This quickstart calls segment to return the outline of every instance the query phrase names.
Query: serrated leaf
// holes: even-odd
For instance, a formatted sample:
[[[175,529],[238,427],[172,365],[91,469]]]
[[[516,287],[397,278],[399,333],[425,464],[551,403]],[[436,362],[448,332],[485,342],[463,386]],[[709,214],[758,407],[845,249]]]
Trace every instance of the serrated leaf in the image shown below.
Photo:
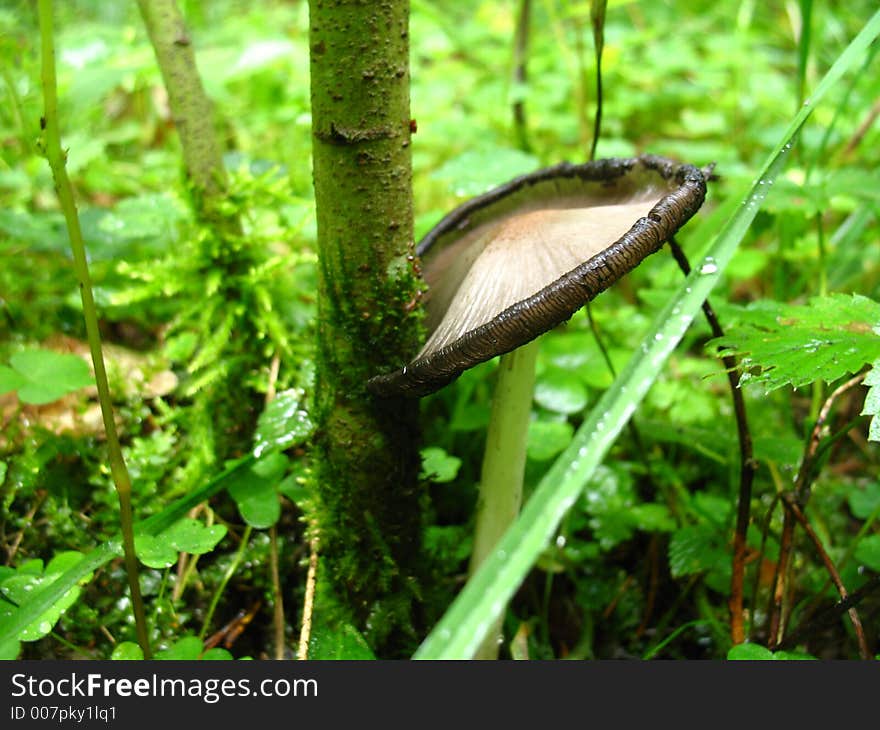
[[[17,390],[19,399],[23,402],[35,405],[40,405],[54,401],[68,393],[91,384],[93,380],[86,362],[78,356],[44,349],[34,349],[14,353],[10,359],[11,368],[0,367],[0,393]]]
[[[720,347],[719,355],[734,355],[739,357],[744,373],[740,382],[758,382],[770,390],[789,385],[801,387],[817,380],[832,382],[848,374],[858,372],[864,365],[880,358],[880,304],[862,295],[833,294],[814,298],[806,305],[789,305],[767,300],[758,301],[741,311],[739,325],[723,337],[712,340],[706,346],[713,352]]]
[[[675,529],[676,523],[671,513],[666,505],[655,503],[634,505],[630,510],[630,515],[635,526],[642,530],[652,532],[668,532]]]
[[[260,415],[255,436],[254,455],[259,457],[270,449],[286,449],[304,442],[312,435],[315,427],[307,411],[302,408],[303,391],[299,389],[291,389],[277,394]]]
[[[863,384],[869,387],[861,414],[873,416],[869,428],[868,439],[872,441],[880,441],[880,408],[880,358],[872,363],[872,368],[865,377]]]
[[[712,526],[701,524],[684,527],[674,532],[671,538],[668,550],[669,563],[672,576],[676,578],[708,570],[727,558],[727,553],[721,546],[718,530]]]

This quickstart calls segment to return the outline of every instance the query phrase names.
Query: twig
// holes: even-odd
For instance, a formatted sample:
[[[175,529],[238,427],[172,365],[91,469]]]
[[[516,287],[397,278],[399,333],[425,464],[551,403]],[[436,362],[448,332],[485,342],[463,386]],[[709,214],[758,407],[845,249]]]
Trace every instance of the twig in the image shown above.
[[[278,552],[277,525],[272,524],[269,531],[270,541],[270,568],[273,596],[274,659],[279,660],[285,659],[285,625],[283,599],[280,581]]]
[[[793,488],[793,501],[802,511],[809,500],[812,482],[815,476],[820,444],[822,440],[822,432],[833,404],[841,395],[860,383],[867,376],[866,372],[855,376],[837,388],[827,397],[820,410],[810,435]],[[792,545],[795,525],[793,512],[787,508],[783,520],[783,528],[780,540],[780,550],[779,561],[774,575],[771,606],[769,612],[769,622],[770,631],[768,645],[771,649],[777,646],[785,632],[785,623],[782,616],[782,607],[785,590],[784,584],[793,547]],[[782,495],[785,500],[787,495]]]
[[[833,562],[795,500],[790,494],[785,494],[781,497],[786,507],[802,527],[813,544],[840,596],[844,602],[848,597],[848,593]],[[861,659],[870,660],[871,656],[867,643],[861,621],[854,605],[848,611],[859,645]]]
[[[798,504],[802,509],[809,499],[811,486],[815,467],[816,457],[822,437],[822,430],[834,403],[841,395],[862,382],[867,375],[866,371],[855,376],[837,388],[828,396],[819,412],[816,422],[812,430],[810,440],[795,483],[795,496]]]
[[[310,550],[309,566],[307,575],[300,638],[298,650],[298,659],[307,660],[311,629],[316,583],[316,576],[318,564],[318,549],[319,543],[317,534],[313,534],[309,542]]]
[[[734,645],[745,641],[743,610],[744,601],[743,594],[745,568],[747,528],[749,523],[751,499],[755,468],[752,443],[744,400],[739,384],[740,376],[736,359],[730,355],[722,357],[730,387],[737,428],[740,457],[740,480],[736,523],[734,537],[730,608],[731,614],[731,638]],[[702,305],[702,310],[715,338],[724,336],[723,329],[710,303],[707,299]],[[684,252],[673,235],[669,240],[670,248],[674,258],[685,275],[690,273],[691,267]]]
[[[843,151],[842,156],[846,157],[853,153],[876,120],[880,114],[880,99],[878,99],[872,107],[867,116],[859,126],[848,142]]]
[[[61,148],[57,99],[52,0],[39,0],[38,7],[41,40],[42,77],[45,111],[42,119],[44,151],[53,175],[57,195],[66,221],[83,307],[83,316],[92,360],[107,443],[110,470],[116,488],[120,509],[120,522],[123,540],[123,550],[137,636],[145,659],[152,658],[143,602],[138,579],[138,564],[135,552],[131,495],[131,480],[125,463],[117,433],[106,369],[103,357],[97,313],[84,243],[71,184],[66,169],[66,157]]]
[[[785,637],[779,644],[779,649],[789,649],[798,645],[811,633],[832,625],[838,621],[844,612],[848,612],[852,607],[856,606],[869,595],[880,588],[880,575],[875,575],[865,584],[850,594],[844,599],[814,615],[808,623],[804,623]]]

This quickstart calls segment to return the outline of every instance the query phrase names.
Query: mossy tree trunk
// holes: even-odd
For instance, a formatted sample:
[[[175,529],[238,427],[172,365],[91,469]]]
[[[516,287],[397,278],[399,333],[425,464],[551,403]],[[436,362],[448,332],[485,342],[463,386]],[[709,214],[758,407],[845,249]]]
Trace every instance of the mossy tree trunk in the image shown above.
[[[310,0],[310,35],[313,156],[319,251],[319,317],[316,406],[319,423],[319,534],[323,564],[335,590],[376,646],[387,645],[390,633],[412,624],[410,615],[420,543],[421,521],[418,489],[417,402],[375,399],[366,392],[368,378],[406,362],[418,348],[417,304],[420,281],[413,263],[408,47],[408,0],[369,2]]]
[[[138,0],[138,5],[151,41],[169,98],[169,104],[180,139],[186,173],[194,198],[196,212],[203,221],[218,223],[218,206],[225,196],[227,179],[214,128],[213,106],[203,87],[196,65],[195,54],[185,22],[175,0]],[[222,222],[221,227],[231,225],[228,220]],[[236,221],[233,226],[239,228]]]

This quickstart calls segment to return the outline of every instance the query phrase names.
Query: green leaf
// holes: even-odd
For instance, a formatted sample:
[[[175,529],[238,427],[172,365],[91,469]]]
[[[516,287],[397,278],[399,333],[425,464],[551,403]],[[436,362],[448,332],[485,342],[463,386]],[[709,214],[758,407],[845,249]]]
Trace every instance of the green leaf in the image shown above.
[[[659,503],[649,503],[645,504],[634,505],[629,511],[630,517],[634,526],[641,530],[651,532],[669,532],[675,529],[676,525],[675,521],[667,506]]]
[[[880,535],[875,534],[864,538],[859,542],[854,554],[857,560],[872,570],[880,572]]]
[[[428,447],[421,450],[422,468],[419,479],[430,480],[436,483],[446,483],[454,480],[462,463],[460,459],[447,453],[444,449],[437,447]]]
[[[801,387],[819,379],[830,382],[860,370],[864,365],[880,358],[880,304],[861,295],[834,294],[814,298],[806,305],[789,305],[767,300],[755,302],[740,312],[740,324],[723,337],[711,340],[706,347],[720,355],[739,356],[744,372],[740,382],[758,382],[771,390],[787,385]]]
[[[864,486],[858,484],[854,484],[848,496],[849,507],[854,516],[860,519],[868,519],[875,511],[880,510],[880,482],[873,482]]]
[[[141,647],[138,644],[128,641],[117,644],[111,655],[111,660],[143,660],[143,654]]]
[[[158,535],[152,535],[143,533],[135,535],[135,548],[140,561],[149,567],[161,569],[171,566],[178,560],[179,553],[203,554],[211,551],[226,534],[227,528],[223,525],[207,526],[195,519],[187,518],[179,521]]]
[[[292,389],[278,393],[266,407],[259,417],[253,450],[254,456],[259,457],[271,449],[279,450],[290,448],[304,442],[311,437],[315,427],[308,414],[301,406],[304,393],[299,389]]]
[[[217,660],[221,660],[225,661],[234,659],[233,655],[228,650],[219,647],[215,647],[207,650],[202,654],[201,659],[205,661]]]
[[[17,640],[11,637],[0,638],[0,661],[5,660],[16,660],[21,650],[21,643]],[[0,616],[3,616],[3,610],[0,606]]]
[[[226,534],[227,530],[226,525],[214,525],[208,526],[195,519],[182,519],[170,528],[159,535],[159,539],[165,539],[179,552],[184,552],[196,555],[204,554],[213,550]]]
[[[178,558],[178,552],[160,537],[147,534],[135,535],[135,551],[140,561],[146,566],[157,569],[164,569],[174,564]]]
[[[684,527],[674,532],[671,538],[668,551],[669,555],[670,573],[676,578],[705,571],[714,567],[728,557],[722,542],[724,537],[714,526],[703,524]]]
[[[87,364],[82,358],[75,355],[39,349],[16,352],[10,359],[11,368],[0,366],[0,393],[17,390],[21,402],[37,405],[48,403],[58,399],[68,393],[92,384],[93,380]]]
[[[745,643],[732,646],[727,655],[727,660],[774,660],[773,652],[765,647],[755,644]]]
[[[280,503],[278,497],[278,488],[289,461],[282,453],[272,453],[249,469],[241,472],[229,480],[229,494],[236,503],[243,519],[250,525],[259,529],[271,527],[280,518]]]
[[[478,149],[470,150],[450,160],[432,173],[431,178],[442,180],[448,184],[451,192],[458,196],[469,197],[480,194],[513,177],[530,172],[539,167],[539,159],[518,150],[488,146],[482,146]]]
[[[160,660],[196,660],[200,659],[204,649],[202,641],[198,636],[188,636],[178,640],[170,647],[155,654],[153,659]]]
[[[29,381],[21,374],[9,367],[0,365],[0,394],[16,390],[27,385]]]
[[[571,441],[574,431],[572,425],[567,421],[556,421],[537,420],[529,422],[527,437],[527,452],[528,458],[537,461],[547,461],[561,452]]]
[[[761,661],[768,660],[781,660],[785,661],[796,660],[815,660],[815,657],[805,653],[783,651],[773,652],[766,648],[757,644],[743,643],[732,647],[728,652],[727,657],[728,660],[748,660],[752,661],[757,660]]]
[[[566,414],[578,413],[583,410],[588,401],[586,389],[578,377],[572,373],[562,370],[553,369],[546,372],[538,379],[535,388],[534,398],[537,403],[548,410],[559,413]]]

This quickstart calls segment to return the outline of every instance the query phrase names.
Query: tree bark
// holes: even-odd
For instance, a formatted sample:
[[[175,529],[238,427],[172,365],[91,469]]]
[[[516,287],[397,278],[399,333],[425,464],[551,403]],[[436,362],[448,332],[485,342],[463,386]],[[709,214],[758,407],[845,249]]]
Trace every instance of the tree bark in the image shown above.
[[[227,179],[214,128],[213,106],[203,87],[196,65],[194,50],[182,15],[175,0],[138,0],[138,5],[152,44],[169,98],[169,105],[180,140],[186,172],[194,199],[197,215],[207,222],[222,223],[220,229],[231,225],[236,231],[239,223],[223,219],[216,209],[226,194]]]
[[[419,339],[418,306],[421,284],[414,262],[412,219],[408,46],[408,0],[357,1],[349,0],[310,0],[310,35],[313,156],[319,255],[318,342],[316,392],[320,540],[322,559],[338,596],[342,597],[374,646],[387,645],[392,632],[411,625],[410,613],[422,526],[417,478],[419,465],[416,400],[381,400],[367,394],[367,379],[405,363],[416,351]]]

